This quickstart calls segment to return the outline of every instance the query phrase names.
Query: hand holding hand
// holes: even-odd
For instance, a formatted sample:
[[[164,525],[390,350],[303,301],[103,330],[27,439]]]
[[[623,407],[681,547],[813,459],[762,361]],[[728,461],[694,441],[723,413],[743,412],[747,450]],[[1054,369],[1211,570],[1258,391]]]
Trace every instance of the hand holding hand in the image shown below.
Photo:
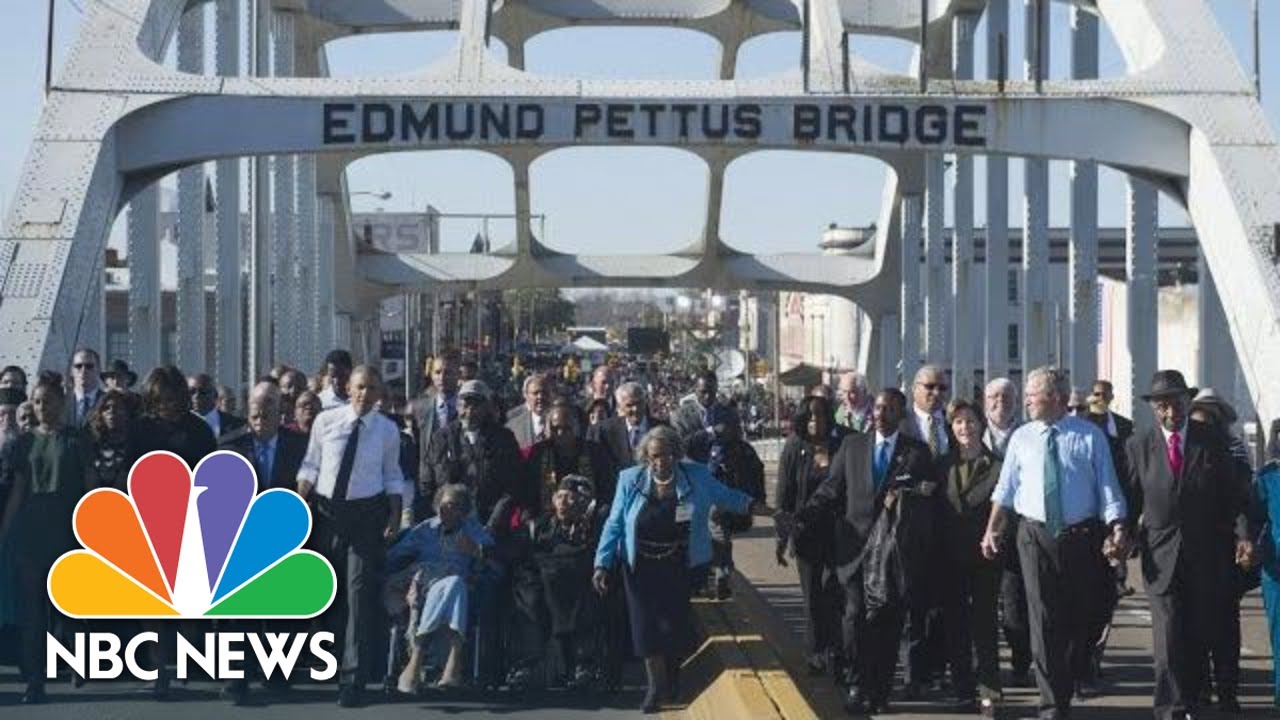
[[[1237,565],[1246,570],[1252,569],[1256,561],[1255,550],[1255,546],[1251,541],[1245,540],[1241,540],[1236,543],[1235,561]]]

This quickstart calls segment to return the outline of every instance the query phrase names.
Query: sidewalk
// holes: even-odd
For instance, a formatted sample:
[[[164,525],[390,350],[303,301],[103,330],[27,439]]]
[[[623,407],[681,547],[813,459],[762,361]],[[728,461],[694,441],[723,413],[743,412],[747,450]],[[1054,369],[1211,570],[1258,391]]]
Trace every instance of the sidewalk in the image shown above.
[[[774,646],[795,681],[821,718],[842,718],[843,691],[836,688],[830,677],[811,678],[807,675],[803,655],[806,623],[802,598],[794,567],[780,568],[774,559],[775,538],[772,520],[759,518],[751,532],[734,540],[734,556],[739,576],[735,578],[735,600],[753,617],[766,641]],[[1147,720],[1152,717],[1150,696],[1152,684],[1150,614],[1140,585],[1137,593],[1123,601],[1118,609],[1103,667],[1103,696],[1077,704],[1073,717],[1088,720]],[[1242,651],[1240,699],[1248,717],[1280,717],[1280,711],[1272,705],[1271,652],[1260,595],[1256,591],[1246,596],[1242,610]],[[1034,688],[1006,688],[1006,718],[1035,717],[1037,694]],[[967,718],[976,716],[947,713],[941,704],[892,702],[896,718]],[[1140,582],[1140,573],[1135,563],[1130,572],[1131,583]],[[769,492],[772,500],[774,468],[770,466]],[[1007,677],[1007,654],[1002,646],[1002,666]]]

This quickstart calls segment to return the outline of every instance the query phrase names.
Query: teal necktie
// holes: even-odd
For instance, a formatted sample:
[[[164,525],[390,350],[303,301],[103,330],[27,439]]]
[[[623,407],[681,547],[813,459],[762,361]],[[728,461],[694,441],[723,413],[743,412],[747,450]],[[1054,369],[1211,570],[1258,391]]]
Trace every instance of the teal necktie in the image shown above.
[[[1057,428],[1052,426],[1048,429],[1045,452],[1044,479],[1044,494],[1045,524],[1051,535],[1056,537],[1064,528],[1063,512],[1060,489],[1061,485],[1061,468],[1058,452],[1057,436],[1058,432]]]

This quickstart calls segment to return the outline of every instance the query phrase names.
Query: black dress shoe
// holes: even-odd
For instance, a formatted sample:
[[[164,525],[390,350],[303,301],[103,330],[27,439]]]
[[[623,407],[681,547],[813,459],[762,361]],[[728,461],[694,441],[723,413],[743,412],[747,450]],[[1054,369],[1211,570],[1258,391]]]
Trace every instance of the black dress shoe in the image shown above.
[[[888,700],[878,700],[880,701],[872,702],[869,706],[869,712],[873,715],[883,715],[892,714],[894,711]]]
[[[922,695],[921,684],[914,682],[908,682],[903,686],[902,696],[903,700],[909,702],[919,700]]]
[[[868,705],[859,689],[854,688],[849,691],[844,701],[843,706],[846,713],[854,715],[858,715],[865,714],[868,710]]]
[[[363,705],[362,691],[360,687],[355,685],[344,685],[340,687],[337,702],[338,706],[345,708],[357,708]]]
[[[21,704],[28,705],[43,704],[48,700],[45,691],[43,684],[38,685],[32,684],[27,686],[26,690],[20,700]]]
[[[1239,715],[1244,712],[1237,698],[1234,694],[1224,694],[1219,698],[1218,705],[1219,710],[1224,713],[1234,715]]]

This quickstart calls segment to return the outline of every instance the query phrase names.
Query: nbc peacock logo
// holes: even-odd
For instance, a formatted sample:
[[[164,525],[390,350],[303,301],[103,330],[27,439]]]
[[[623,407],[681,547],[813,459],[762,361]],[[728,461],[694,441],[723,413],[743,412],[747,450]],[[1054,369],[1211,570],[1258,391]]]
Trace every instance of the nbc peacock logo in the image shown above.
[[[223,450],[203,458],[193,473],[177,455],[161,451],[147,454],[135,463],[128,477],[128,494],[106,487],[89,492],[77,505],[73,520],[75,536],[83,549],[70,551],[58,559],[48,574],[47,587],[50,600],[61,613],[74,618],[184,618],[239,619],[312,618],[326,611],[336,595],[336,575],[328,561],[313,551],[301,549],[313,529],[310,510],[300,497],[287,489],[271,489],[258,494],[254,468],[240,455]]]

